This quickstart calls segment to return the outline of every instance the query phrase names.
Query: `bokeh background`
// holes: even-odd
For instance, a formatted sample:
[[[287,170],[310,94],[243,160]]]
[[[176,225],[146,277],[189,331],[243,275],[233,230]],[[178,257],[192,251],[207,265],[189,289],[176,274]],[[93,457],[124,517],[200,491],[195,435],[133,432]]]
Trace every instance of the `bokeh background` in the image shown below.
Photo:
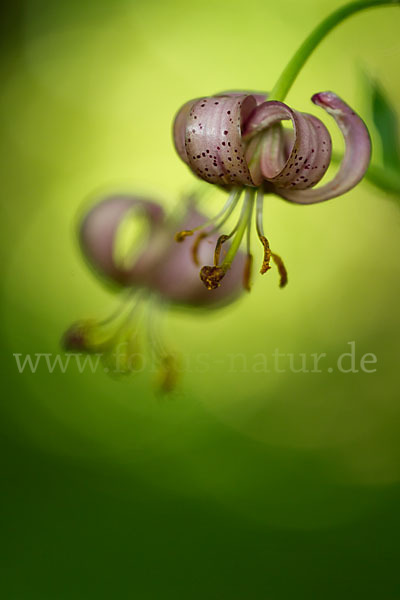
[[[8,4],[1,25],[1,188],[2,192],[1,331],[3,383],[1,405],[1,595],[8,600],[118,598],[252,599],[326,598],[399,598],[398,561],[400,478],[399,405],[399,201],[364,183],[342,198],[312,207],[294,206],[272,197],[266,203],[266,229],[273,247],[285,258],[290,280],[286,290],[278,289],[276,272],[255,279],[252,293],[233,307],[209,315],[170,313],[166,329],[171,343],[194,367],[183,372],[177,393],[163,399],[154,392],[152,372],[116,380],[101,372],[80,374],[77,369],[18,373],[13,353],[58,353],[61,333],[76,318],[105,315],[115,300],[82,262],[75,239],[75,225],[83,200],[100,189],[139,191],[161,198],[168,208],[193,184],[193,177],[174,153],[170,136],[171,119],[185,100],[225,89],[269,89],[306,32],[341,2],[322,0],[251,1],[119,0],[76,1],[20,0]],[[306,65],[287,100],[298,109],[315,111],[309,99],[314,92],[331,88],[365,116],[358,74],[362,66],[379,76],[395,105],[399,101],[400,12],[391,7],[358,14],[330,35]],[[327,352],[329,365],[350,348],[348,342],[355,341],[357,362],[365,352],[377,355],[376,373],[296,373],[254,372],[255,354]],[[224,200],[218,193],[203,205],[211,215]],[[245,367],[229,367],[228,354],[242,354]],[[340,150],[342,143],[333,123],[320,112]],[[207,369],[196,368],[198,356],[206,356]]]

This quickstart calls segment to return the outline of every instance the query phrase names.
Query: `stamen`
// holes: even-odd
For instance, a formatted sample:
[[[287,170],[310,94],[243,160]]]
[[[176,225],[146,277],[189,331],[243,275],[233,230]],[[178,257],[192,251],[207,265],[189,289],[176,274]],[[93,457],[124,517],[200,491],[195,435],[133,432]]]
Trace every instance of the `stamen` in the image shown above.
[[[136,293],[136,300],[134,304],[134,310],[138,306],[141,300],[140,293],[130,290],[124,297],[115,310],[108,316],[102,319],[89,319],[78,321],[71,326],[64,335],[62,340],[62,344],[67,351],[82,351],[90,353],[109,350],[112,346],[114,341],[125,325],[131,319],[132,310],[130,302]]]
[[[263,262],[260,271],[261,275],[265,273],[271,268],[270,263],[271,253],[269,244],[268,240],[264,235],[260,236],[260,240],[262,243],[264,247],[264,253]]]
[[[280,287],[282,288],[287,284],[288,280],[287,272],[282,259],[279,255],[271,252],[268,240],[264,234],[263,225],[263,191],[259,188],[257,191],[256,218],[256,227],[258,236],[264,248],[264,257],[260,272],[262,274],[266,273],[271,268],[270,263],[271,258],[272,258],[278,269],[280,276]]]
[[[111,335],[106,346],[103,353],[102,359],[110,375],[116,377],[129,374],[135,371],[140,363],[140,352],[139,354],[140,343],[139,339],[141,330],[140,325],[143,315],[143,300],[149,293],[145,290],[139,290],[136,295],[135,300],[130,308],[128,313]],[[139,315],[136,314],[141,311]]]
[[[251,215],[249,215],[249,223],[247,229],[247,255],[246,260],[243,277],[243,286],[245,290],[250,291],[251,287],[251,278],[253,261],[253,257],[251,253]]]
[[[201,232],[197,237],[192,247],[192,256],[194,263],[198,266],[200,266],[200,262],[198,256],[198,252],[201,241],[208,236],[208,232]]]
[[[260,271],[261,275],[265,273],[270,269],[270,261],[271,253],[269,244],[268,240],[264,234],[263,223],[263,215],[264,195],[262,189],[257,189],[256,212],[256,228],[258,236],[264,248],[264,253],[263,262]]]
[[[176,387],[178,380],[179,376],[179,372],[177,366],[177,362],[174,356],[170,355],[165,355],[161,360],[161,366],[159,376],[159,391],[164,394],[171,393]]]
[[[214,266],[204,266],[200,272],[200,278],[209,290],[219,287],[221,281],[228,271],[239,248],[245,232],[250,224],[254,201],[254,188],[246,188],[245,198],[239,219],[235,227],[228,236],[220,236],[216,248],[216,257],[219,258],[220,247],[224,242],[235,234],[233,241],[222,264],[219,267],[217,261]]]
[[[171,393],[176,386],[179,374],[178,362],[175,356],[167,348],[163,339],[161,318],[166,308],[166,304],[161,301],[159,297],[152,295],[147,315],[147,333],[149,345],[151,350],[154,362],[158,364],[159,369],[158,374],[158,388],[161,393]]]
[[[185,238],[193,235],[195,230],[183,230],[181,231],[176,233],[175,236],[175,241],[179,243],[184,241]]]
[[[231,236],[229,235],[225,235],[223,234],[218,238],[215,249],[214,254],[214,266],[218,266],[219,262],[220,255],[223,243],[227,241]]]
[[[241,194],[241,189],[236,188],[231,191],[227,200],[224,206],[220,212],[216,216],[191,230],[184,230],[179,232],[175,234],[175,240],[178,242],[183,242],[185,238],[194,234],[194,232],[199,231],[211,225],[214,225],[213,229],[209,232],[207,232],[207,236],[208,235],[213,232],[221,226],[229,217],[232,212],[236,206]],[[223,217],[222,221],[217,224],[218,220]]]
[[[283,262],[280,256],[274,253],[271,253],[272,258],[274,261],[278,269],[278,271],[280,275],[280,282],[279,287],[282,288],[287,284],[288,280],[288,278],[287,271]]]
[[[253,256],[249,253],[247,256],[244,272],[243,281],[243,286],[245,290],[250,291],[251,287],[251,276],[253,260]]]
[[[204,284],[207,288],[209,290],[217,289],[220,285],[221,280],[222,280],[226,273],[226,272],[223,268],[214,266],[203,266],[200,272],[200,277]]]

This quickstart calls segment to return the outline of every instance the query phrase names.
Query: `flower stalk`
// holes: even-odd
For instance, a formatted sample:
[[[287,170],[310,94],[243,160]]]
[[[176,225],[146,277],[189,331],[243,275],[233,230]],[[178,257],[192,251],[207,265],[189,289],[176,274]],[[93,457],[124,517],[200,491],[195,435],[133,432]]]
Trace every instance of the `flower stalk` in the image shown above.
[[[268,100],[274,100],[283,101],[299,73],[309,57],[317,46],[326,36],[329,32],[347,18],[356,13],[369,8],[390,5],[400,4],[400,0],[359,0],[345,5],[339,8],[322,21],[310,34],[301,45],[296,52],[283,71],[271,92]]]

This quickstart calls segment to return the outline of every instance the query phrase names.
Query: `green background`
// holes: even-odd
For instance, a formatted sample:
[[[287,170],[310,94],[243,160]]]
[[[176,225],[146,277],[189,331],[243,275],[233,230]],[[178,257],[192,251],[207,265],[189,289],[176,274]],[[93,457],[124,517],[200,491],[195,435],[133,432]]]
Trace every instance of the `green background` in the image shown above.
[[[398,567],[400,454],[398,386],[399,288],[399,203],[365,183],[342,198],[311,207],[295,206],[272,197],[266,200],[266,231],[274,249],[284,257],[290,275],[287,289],[278,289],[276,271],[255,279],[251,294],[230,308],[210,314],[170,312],[166,333],[172,346],[195,366],[183,372],[177,393],[163,398],[154,393],[153,373],[115,380],[101,372],[18,372],[12,353],[58,353],[61,333],[76,318],[106,315],[114,299],[82,262],[75,240],[75,223],[84,199],[98,190],[129,190],[158,196],[169,207],[193,184],[193,177],[173,151],[170,134],[172,116],[185,100],[227,89],[270,89],[288,59],[309,30],[339,2],[315,0],[276,2],[242,1],[65,1],[34,0],[10,4],[1,39],[1,185],[2,193],[1,330],[3,383],[1,405],[1,596],[8,600],[63,600],[99,598],[285,600],[295,598],[400,598]],[[339,150],[342,142],[333,122],[310,103],[311,94],[331,88],[366,117],[358,76],[360,64],[379,76],[395,104],[400,96],[399,9],[385,8],[358,14],[330,35],[307,64],[286,100],[291,106],[318,114],[328,125]],[[327,352],[327,366],[349,349],[349,341],[355,341],[357,361],[365,352],[377,355],[376,373],[300,373],[254,372],[255,354]],[[204,203],[204,210],[213,215],[224,200],[218,192]],[[243,354],[244,367],[229,368],[228,354]],[[198,356],[207,356],[207,369],[196,368]]]

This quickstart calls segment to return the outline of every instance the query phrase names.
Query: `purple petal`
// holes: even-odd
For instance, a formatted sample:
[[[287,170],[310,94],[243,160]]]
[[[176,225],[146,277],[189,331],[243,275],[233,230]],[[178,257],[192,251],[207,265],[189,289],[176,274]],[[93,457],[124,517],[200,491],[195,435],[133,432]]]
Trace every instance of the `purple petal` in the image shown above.
[[[343,194],[353,188],[363,177],[368,167],[371,153],[371,144],[368,131],[363,121],[351,108],[332,92],[323,92],[313,96],[312,101],[333,116],[342,132],[346,144],[345,153],[339,169],[334,178],[328,183],[318,188],[299,191],[295,190],[279,190],[278,193],[285,198],[293,202],[306,204],[324,201]]]
[[[282,102],[270,101],[259,105],[253,112],[247,122],[243,134],[245,140],[250,140],[249,147],[255,146],[254,138],[262,145],[259,160],[251,162],[248,152],[246,154],[253,180],[259,185],[263,179],[269,181],[277,188],[287,188],[304,189],[316,184],[322,177],[329,166],[331,150],[331,141],[329,133],[321,121],[312,115],[295,111]],[[293,142],[288,156],[287,143],[287,137],[280,134],[276,126],[280,121],[291,119],[293,126]]]
[[[187,102],[182,106],[176,115],[174,120],[173,127],[173,137],[176,150],[181,159],[187,164],[189,165],[186,151],[185,142],[186,126],[187,118],[193,105],[197,102],[198,98]]]
[[[216,96],[198,100],[192,107],[186,120],[186,137],[185,141],[188,163],[193,171],[200,177],[209,182],[224,185],[254,185],[245,158],[241,132],[243,124],[256,107],[256,99],[252,96]]]
[[[137,207],[146,214],[153,228],[148,245],[150,247],[151,237],[155,230],[157,225],[160,225],[164,218],[163,209],[157,204],[142,198],[126,195],[108,197],[94,206],[85,216],[82,222],[79,235],[82,252],[91,265],[102,275],[122,285],[129,285],[141,282],[145,275],[148,265],[148,253],[145,248],[131,269],[125,270],[116,265],[114,258],[114,245],[118,228],[124,217],[133,207]]]
[[[267,100],[268,96],[268,92],[259,92],[244,90],[229,90],[227,91],[223,91],[215,95],[216,97],[227,96],[235,98],[238,97],[251,95],[255,98],[257,105],[261,104]]]

